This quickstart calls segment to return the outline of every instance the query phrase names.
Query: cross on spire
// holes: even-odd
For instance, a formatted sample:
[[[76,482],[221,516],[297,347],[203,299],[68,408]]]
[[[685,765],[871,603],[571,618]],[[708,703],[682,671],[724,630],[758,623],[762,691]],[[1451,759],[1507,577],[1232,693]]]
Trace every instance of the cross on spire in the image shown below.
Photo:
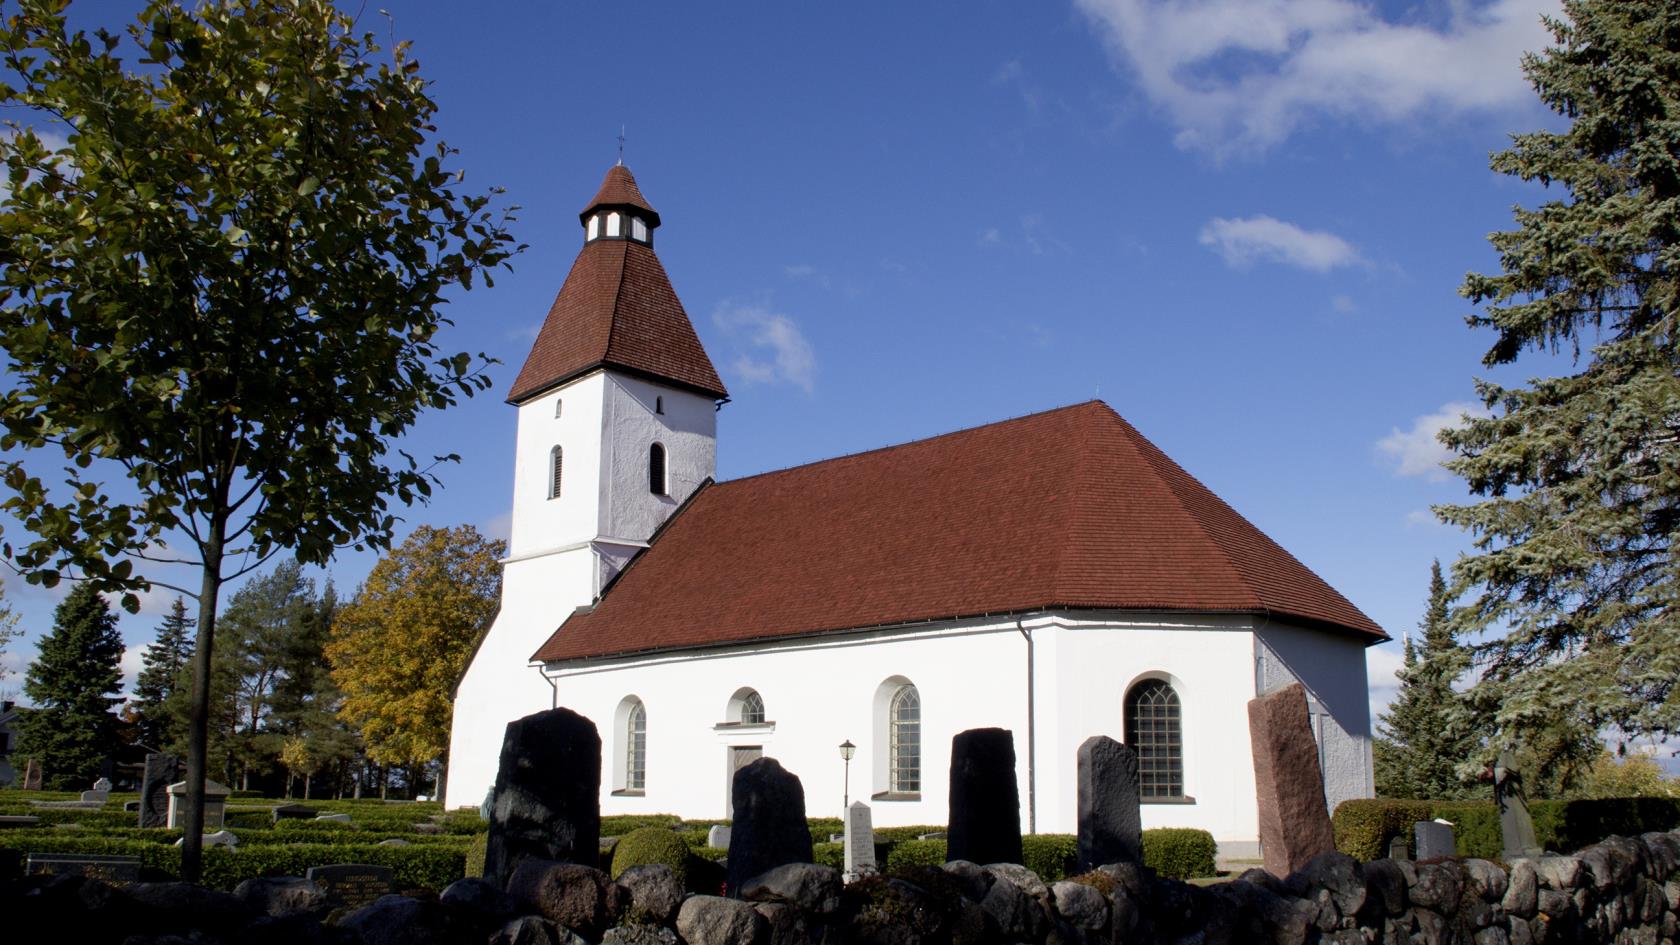
[[[626,139],[625,134],[625,126],[621,125],[621,131],[617,137],[618,147],[618,159],[617,164],[622,167],[624,163],[624,147]]]

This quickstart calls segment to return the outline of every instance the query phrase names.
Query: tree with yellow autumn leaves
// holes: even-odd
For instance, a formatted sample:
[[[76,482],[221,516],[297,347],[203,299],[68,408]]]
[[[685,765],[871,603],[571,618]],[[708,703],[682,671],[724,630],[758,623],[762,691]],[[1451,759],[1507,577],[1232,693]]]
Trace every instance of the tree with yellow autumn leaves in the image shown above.
[[[487,538],[469,524],[451,528],[418,527],[403,543],[378,562],[351,602],[337,613],[326,652],[333,678],[345,697],[338,714],[360,731],[369,758],[380,763],[420,768],[446,757],[452,712],[451,694],[480,632],[495,613],[500,596],[503,541]]]

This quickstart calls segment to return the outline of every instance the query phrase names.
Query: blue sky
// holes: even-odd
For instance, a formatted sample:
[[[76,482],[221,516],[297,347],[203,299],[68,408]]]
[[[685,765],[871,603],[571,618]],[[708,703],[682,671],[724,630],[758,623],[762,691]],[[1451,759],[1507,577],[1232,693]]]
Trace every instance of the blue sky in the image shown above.
[[[1549,39],[1538,20],[1553,0],[1430,0],[1403,4],[1324,0],[1079,0],[1038,3],[509,3],[461,5],[394,1],[360,14],[367,29],[410,40],[441,107],[438,125],[472,184],[501,186],[522,209],[515,234],[530,247],[493,288],[460,295],[448,344],[498,357],[495,393],[426,420],[404,446],[415,452],[461,453],[433,504],[408,512],[408,523],[470,524],[506,534],[515,410],[500,401],[582,241],[576,215],[615,159],[623,125],[626,161],[663,219],[656,249],[734,399],[720,413],[719,478],[733,478],[1099,397],[1396,636],[1419,621],[1431,558],[1449,561],[1467,545],[1462,534],[1432,522],[1429,505],[1466,498],[1430,434],[1471,404],[1476,375],[1513,381],[1557,367],[1540,357],[1491,375],[1479,363],[1491,339],[1464,326],[1463,274],[1498,266],[1485,238],[1542,191],[1490,172],[1486,158],[1515,132],[1557,125],[1522,79],[1517,57]],[[7,582],[27,632],[8,662],[20,667],[50,620],[51,594]],[[167,598],[160,592],[123,625],[135,666]],[[1374,705],[1390,698],[1399,643],[1370,651]],[[367,574],[371,556],[344,555],[331,573],[348,590]],[[130,3],[77,4],[87,24],[122,22]]]

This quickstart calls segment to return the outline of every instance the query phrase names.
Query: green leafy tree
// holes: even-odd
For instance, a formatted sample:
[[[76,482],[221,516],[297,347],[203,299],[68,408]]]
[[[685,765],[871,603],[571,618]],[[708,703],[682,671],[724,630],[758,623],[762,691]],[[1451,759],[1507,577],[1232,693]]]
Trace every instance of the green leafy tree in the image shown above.
[[[405,43],[386,50],[328,0],[207,0],[188,9],[176,0],[149,0],[125,34],[70,31],[59,0],[21,0],[0,26],[0,100],[16,116],[55,122],[69,143],[55,152],[26,124],[0,137],[7,192],[0,196],[0,344],[9,360],[8,389],[0,395],[5,503],[29,534],[0,548],[31,580],[51,585],[67,574],[91,579],[135,609],[138,591],[159,584],[196,598],[198,608],[187,769],[190,805],[181,870],[195,880],[201,867],[202,796],[217,606],[223,583],[250,572],[283,549],[307,564],[324,562],[339,548],[388,548],[395,522],[389,503],[423,501],[434,484],[433,467],[389,447],[428,408],[444,408],[488,386],[481,359],[439,349],[447,293],[469,287],[518,252],[489,196],[465,193],[450,148],[433,139],[434,102]],[[184,563],[200,573],[197,589],[169,586],[152,567]]]
[[[1404,664],[1399,673],[1400,689],[1394,701],[1378,721],[1379,736],[1373,751],[1377,794],[1386,797],[1432,799],[1465,797],[1471,792],[1456,770],[1472,760],[1479,743],[1467,725],[1454,684],[1469,666],[1470,653],[1455,640],[1449,621],[1449,592],[1438,560],[1432,563],[1428,603],[1420,628],[1421,643],[1415,644],[1409,635],[1404,644]]]
[[[39,641],[37,658],[26,671],[24,690],[36,707],[22,720],[21,751],[41,762],[45,786],[53,790],[90,787],[116,746],[117,717],[113,709],[121,700],[121,660],[124,648],[115,617],[95,586],[84,583],[76,585],[55,610],[52,630]]]
[[[1436,508],[1442,519],[1470,531],[1475,550],[1454,565],[1455,588],[1470,596],[1453,618],[1460,635],[1486,632],[1476,651],[1483,672],[1471,695],[1491,735],[1489,748],[1518,742],[1535,753],[1538,778],[1566,780],[1598,758],[1600,733],[1668,735],[1680,732],[1680,570],[1675,567],[1680,510],[1680,117],[1680,6],[1666,0],[1564,0],[1562,20],[1547,20],[1556,45],[1523,61],[1524,71],[1544,102],[1569,121],[1564,129],[1516,135],[1511,148],[1493,155],[1493,169],[1545,186],[1550,194],[1538,207],[1515,209],[1517,229],[1491,235],[1502,272],[1468,275],[1461,292],[1484,309],[1468,321],[1497,335],[1483,362],[1503,366],[1529,351],[1574,351],[1574,373],[1534,379],[1524,386],[1477,383],[1490,417],[1466,419],[1441,437],[1457,454],[1449,463],[1480,501]]]
[[[184,740],[185,729],[177,730],[169,706],[177,692],[181,690],[180,681],[184,671],[189,667],[193,648],[192,629],[195,621],[188,616],[184,598],[176,597],[158,629],[155,640],[147,646],[142,656],[142,668],[137,678],[132,706],[138,723],[142,742],[149,746],[159,748]]]
[[[0,581],[0,682],[4,681],[11,673],[5,664],[4,657],[8,645],[18,637],[20,632],[17,626],[18,618],[15,612],[5,600],[3,581]]]
[[[470,525],[444,529],[421,526],[376,565],[355,598],[338,613],[327,650],[335,680],[346,695],[340,713],[361,732],[369,757],[378,763],[418,768],[443,758],[447,753],[452,713],[452,692],[482,627],[494,615],[500,599],[502,541],[485,538]]]

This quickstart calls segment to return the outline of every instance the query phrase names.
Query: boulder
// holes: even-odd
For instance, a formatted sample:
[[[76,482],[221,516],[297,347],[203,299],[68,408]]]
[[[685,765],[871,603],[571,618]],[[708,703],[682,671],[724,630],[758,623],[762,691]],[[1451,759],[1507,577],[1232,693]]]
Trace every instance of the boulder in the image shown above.
[[[685,900],[678,913],[677,932],[688,945],[759,945],[766,935],[767,929],[765,920],[749,903],[717,896],[695,895]]]
[[[600,945],[678,945],[678,939],[675,933],[670,929],[655,925],[637,924],[638,925],[619,926],[608,930],[603,937]]]
[[[1421,864],[1417,866],[1417,881],[1408,889],[1408,897],[1415,906],[1439,912],[1452,910],[1459,901],[1463,885],[1459,864],[1455,861],[1444,861],[1439,863]]]
[[[1534,916],[1538,906],[1538,879],[1533,860],[1519,860],[1512,865],[1505,893],[1502,899],[1502,907],[1506,913],[1526,919]]]
[[[1406,876],[1395,861],[1390,859],[1381,859],[1368,862],[1362,865],[1366,888],[1365,913],[1385,917],[1397,917],[1404,912],[1406,905]]]
[[[1054,883],[1050,888],[1055,910],[1060,919],[1078,931],[1099,931],[1107,926],[1109,915],[1109,903],[1107,897],[1090,885],[1065,880]]]
[[[368,905],[350,912],[339,919],[337,925],[358,935],[364,945],[454,945],[458,940],[457,932],[440,903],[397,895],[385,895]]]
[[[666,864],[645,864],[626,869],[617,879],[617,884],[628,892],[630,915],[640,914],[651,921],[663,925],[672,925],[686,893],[674,871]]]
[[[843,882],[839,872],[831,867],[808,863],[791,863],[773,868],[745,882],[740,891],[741,898],[755,902],[773,902],[786,903],[819,915],[831,914],[839,908]]]
[[[567,929],[557,928],[554,923],[539,916],[529,915],[515,918],[502,925],[488,940],[488,945],[588,945],[579,936]]]
[[[588,939],[597,939],[623,904],[624,891],[613,885],[603,872],[586,866],[527,858],[520,863],[507,883],[507,894],[518,904],[561,926],[571,929]]]
[[[281,917],[299,914],[317,916],[324,915],[328,909],[328,898],[325,891],[315,882],[301,877],[281,876],[277,877],[257,877],[244,880],[234,888],[232,895],[250,911],[273,917]]]
[[[162,929],[178,928],[185,924],[214,933],[224,933],[238,928],[254,917],[257,911],[231,893],[182,882],[133,883],[124,888],[127,898],[135,904],[141,922],[150,927]]]
[[[963,895],[969,900],[977,903],[982,901],[990,887],[995,881],[995,877],[983,867],[970,861],[962,860],[952,860],[939,867],[956,880]]]
[[[1302,867],[1286,879],[1285,885],[1291,892],[1309,899],[1319,890],[1327,890],[1338,913],[1342,916],[1353,916],[1363,907],[1366,896],[1366,884],[1361,864],[1350,856],[1339,852],[1326,852],[1313,857]]]
[[[1508,888],[1508,878],[1504,870],[1490,861],[1470,857],[1462,862],[1469,878],[1471,891],[1485,902],[1497,902],[1502,900]]]

